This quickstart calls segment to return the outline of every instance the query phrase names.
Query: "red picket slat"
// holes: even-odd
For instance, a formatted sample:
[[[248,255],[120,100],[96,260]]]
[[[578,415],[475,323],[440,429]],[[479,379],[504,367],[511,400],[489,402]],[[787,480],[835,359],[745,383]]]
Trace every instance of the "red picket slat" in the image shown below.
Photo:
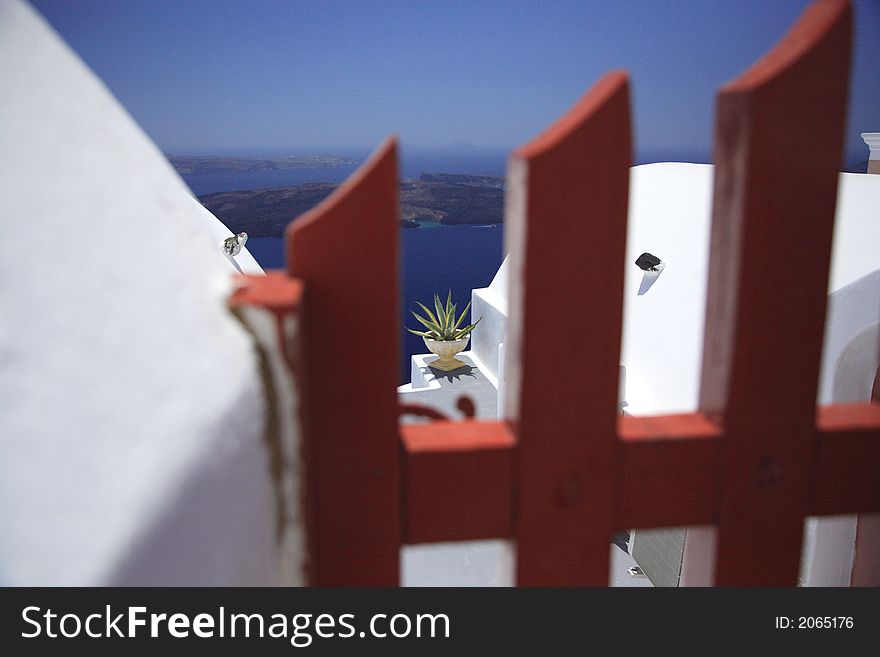
[[[291,224],[286,231],[288,272],[306,282],[302,326],[307,384],[303,392],[306,433],[304,441],[306,518],[311,584],[322,586],[365,585],[395,585],[399,582],[400,510],[400,455],[397,429],[398,285],[398,173],[396,140],[390,139],[350,179],[322,203]]]
[[[509,538],[513,532],[513,455],[514,439],[505,423],[469,421],[461,422],[436,422],[401,426],[402,447],[404,454],[404,542],[411,543],[498,538]]]
[[[791,31],[765,58],[720,91],[717,106],[715,153],[716,164],[706,329],[700,410],[708,415],[724,415],[724,460],[718,514],[719,544],[715,577],[718,585],[794,585],[797,579],[804,518],[809,510],[810,471],[813,458],[815,403],[826,306],[828,273],[839,166],[841,161],[849,63],[851,10],[846,0],[826,0],[812,4]]]
[[[827,406],[820,408],[818,414],[819,438],[812,483],[812,498],[811,515],[826,515],[861,512],[870,513],[880,513],[880,403],[863,403]]]
[[[673,416],[639,417],[624,416],[619,418],[618,427],[620,455],[618,461],[618,497],[617,530],[636,528],[671,527],[713,523],[715,518],[721,459],[721,429],[700,413]]]
[[[617,405],[629,170],[631,159],[628,81],[625,73],[617,72],[605,76],[572,110],[533,142],[514,153],[509,167],[506,218],[507,244],[511,259],[511,296],[508,328],[506,378],[513,410],[511,421],[518,439],[516,508],[517,580],[520,585],[607,585],[609,546],[614,527]]]

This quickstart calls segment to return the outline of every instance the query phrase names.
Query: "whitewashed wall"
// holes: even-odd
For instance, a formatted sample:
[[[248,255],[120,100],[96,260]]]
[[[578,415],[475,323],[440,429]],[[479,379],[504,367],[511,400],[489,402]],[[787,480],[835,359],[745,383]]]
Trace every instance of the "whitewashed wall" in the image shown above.
[[[876,248],[880,241],[880,175],[841,174],[834,242],[829,285],[829,296],[818,398],[821,404],[869,401],[874,377],[880,364],[880,257]],[[853,567],[858,519],[855,515],[809,518],[806,524],[801,579],[806,586],[850,586]]]
[[[3,0],[0,5],[0,212],[3,244],[0,274],[0,585],[272,584],[280,581],[281,566],[277,544],[276,501],[263,434],[265,404],[253,340],[226,308],[232,266],[218,251],[218,241],[229,232],[197,204],[160,152],[102,85],[32,8],[16,0]]]
[[[492,383],[497,385],[502,364],[500,349],[505,339],[508,308],[508,257],[505,258],[488,287],[472,290],[471,303],[471,322],[481,321],[472,333],[471,348],[471,357],[477,359],[481,370]]]

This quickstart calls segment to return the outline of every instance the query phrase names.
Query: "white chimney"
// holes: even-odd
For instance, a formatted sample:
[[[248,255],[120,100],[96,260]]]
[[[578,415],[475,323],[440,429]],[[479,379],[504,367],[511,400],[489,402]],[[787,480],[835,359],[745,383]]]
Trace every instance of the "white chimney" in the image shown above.
[[[880,132],[875,132],[871,133],[862,133],[861,136],[870,149],[870,154],[867,169],[867,173],[876,174],[880,174]]]

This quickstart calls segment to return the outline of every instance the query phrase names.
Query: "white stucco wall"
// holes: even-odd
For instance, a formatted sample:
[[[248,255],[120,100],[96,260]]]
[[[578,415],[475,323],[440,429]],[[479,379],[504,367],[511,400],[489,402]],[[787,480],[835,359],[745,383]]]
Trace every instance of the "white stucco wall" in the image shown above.
[[[629,230],[627,245],[622,359],[627,368],[627,410],[634,414],[653,414],[695,411],[698,402],[707,279],[713,169],[711,165],[661,163],[634,167],[631,171]],[[829,305],[819,391],[819,403],[830,403],[834,363],[840,350],[849,339],[880,316],[880,289],[871,274],[880,269],[876,245],[880,243],[880,176],[842,173],[840,177],[832,260],[829,278]],[[632,263],[645,250],[662,259],[667,265],[648,292],[638,295],[644,273]]]
[[[501,346],[505,341],[508,306],[508,257],[505,257],[489,287],[472,290],[471,305],[471,322],[481,320],[472,333],[471,346],[471,357],[476,359],[481,370],[494,385],[498,388],[499,373],[503,366],[501,359]],[[499,388],[499,399],[502,394]]]
[[[707,279],[713,167],[709,165],[663,163],[638,166],[631,168],[628,234],[625,267],[624,302],[624,322],[621,359],[627,371],[626,390],[627,411],[634,415],[688,412],[695,410],[698,402]],[[647,291],[639,295],[645,273],[633,263],[644,252],[650,252],[667,264]]]
[[[0,193],[4,246],[0,267],[0,585],[267,584],[278,581],[274,495],[263,437],[264,401],[252,339],[226,309],[232,265],[217,253],[222,230],[210,221],[162,155],[98,80],[30,7],[16,0],[0,1]]]

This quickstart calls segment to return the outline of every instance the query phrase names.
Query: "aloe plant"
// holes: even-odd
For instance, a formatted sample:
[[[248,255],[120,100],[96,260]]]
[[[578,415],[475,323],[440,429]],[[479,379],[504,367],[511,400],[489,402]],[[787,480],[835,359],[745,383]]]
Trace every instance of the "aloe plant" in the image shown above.
[[[417,302],[425,316],[421,316],[414,311],[411,311],[416,320],[428,330],[417,330],[406,328],[410,333],[438,341],[452,341],[461,339],[469,335],[482,318],[471,324],[460,328],[463,321],[470,307],[470,301],[460,315],[456,315],[457,306],[453,304],[450,290],[444,307],[438,295],[434,294],[434,313],[422,303]]]

